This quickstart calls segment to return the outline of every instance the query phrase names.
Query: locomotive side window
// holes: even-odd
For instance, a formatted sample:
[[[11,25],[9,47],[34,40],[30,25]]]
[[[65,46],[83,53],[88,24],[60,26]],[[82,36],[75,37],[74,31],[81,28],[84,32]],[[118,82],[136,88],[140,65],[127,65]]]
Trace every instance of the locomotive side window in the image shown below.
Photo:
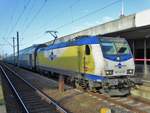
[[[51,53],[51,60],[53,60],[53,50]]]
[[[86,45],[85,48],[85,53],[86,55],[90,55],[90,49],[89,45]]]

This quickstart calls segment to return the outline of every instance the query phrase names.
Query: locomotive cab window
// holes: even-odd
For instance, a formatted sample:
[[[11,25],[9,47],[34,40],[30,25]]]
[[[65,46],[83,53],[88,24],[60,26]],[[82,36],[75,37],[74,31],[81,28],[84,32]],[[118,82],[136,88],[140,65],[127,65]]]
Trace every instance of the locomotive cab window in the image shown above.
[[[85,48],[85,53],[86,55],[90,55],[90,49],[89,45],[86,45]]]

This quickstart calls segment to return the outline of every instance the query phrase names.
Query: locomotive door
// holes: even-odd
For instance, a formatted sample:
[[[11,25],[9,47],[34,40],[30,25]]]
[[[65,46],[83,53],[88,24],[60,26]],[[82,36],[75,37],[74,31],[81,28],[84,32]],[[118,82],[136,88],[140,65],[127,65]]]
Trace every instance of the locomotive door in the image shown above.
[[[32,70],[32,54],[29,54],[29,65]]]
[[[79,57],[80,71],[82,73],[90,73],[92,64],[91,55],[91,50],[89,45],[83,45],[79,47]]]
[[[90,65],[91,61],[90,57],[91,53],[90,46],[89,45],[85,45],[84,56],[84,73],[88,73],[90,70]]]

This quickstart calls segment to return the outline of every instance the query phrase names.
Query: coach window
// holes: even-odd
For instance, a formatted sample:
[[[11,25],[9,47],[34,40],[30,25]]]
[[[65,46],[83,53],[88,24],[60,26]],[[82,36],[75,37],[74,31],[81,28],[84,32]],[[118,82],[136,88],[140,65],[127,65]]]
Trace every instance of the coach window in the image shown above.
[[[86,55],[90,55],[90,49],[89,45],[86,45],[85,47],[85,51]]]

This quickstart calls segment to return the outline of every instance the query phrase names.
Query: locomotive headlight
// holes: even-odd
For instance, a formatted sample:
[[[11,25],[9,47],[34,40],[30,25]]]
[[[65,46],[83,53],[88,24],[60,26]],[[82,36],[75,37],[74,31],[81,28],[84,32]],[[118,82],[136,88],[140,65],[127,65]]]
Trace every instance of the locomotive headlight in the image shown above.
[[[105,74],[108,75],[113,75],[113,70],[105,70]]]
[[[132,69],[128,69],[127,72],[127,74],[133,74],[134,72],[134,70]]]

